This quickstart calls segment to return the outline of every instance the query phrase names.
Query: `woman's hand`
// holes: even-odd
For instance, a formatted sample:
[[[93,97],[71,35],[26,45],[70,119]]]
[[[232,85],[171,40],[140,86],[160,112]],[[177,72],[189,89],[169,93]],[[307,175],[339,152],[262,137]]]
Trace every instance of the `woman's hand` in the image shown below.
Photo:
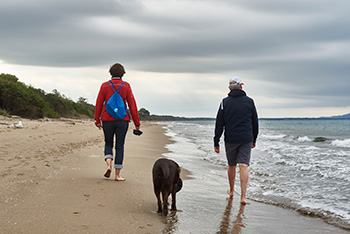
[[[102,124],[100,123],[96,124],[95,124],[98,129],[101,130],[102,128]]]

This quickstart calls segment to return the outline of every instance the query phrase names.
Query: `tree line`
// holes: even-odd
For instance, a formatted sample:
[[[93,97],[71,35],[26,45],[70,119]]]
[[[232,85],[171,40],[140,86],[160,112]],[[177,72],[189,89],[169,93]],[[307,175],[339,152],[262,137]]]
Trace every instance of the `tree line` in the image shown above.
[[[181,117],[169,115],[159,115],[151,114],[147,109],[143,108],[142,108],[138,111],[141,120],[152,121],[210,121],[215,120],[215,118],[201,117],[191,117],[193,118],[185,117]]]
[[[16,76],[2,73],[0,76],[0,114],[7,115],[16,115],[25,118],[35,119],[47,117],[50,118],[58,118],[62,117],[71,118],[94,118],[94,106],[86,102],[87,99],[82,97],[76,102],[68,98],[61,94],[55,89],[50,93],[46,93],[45,91],[20,82]]]

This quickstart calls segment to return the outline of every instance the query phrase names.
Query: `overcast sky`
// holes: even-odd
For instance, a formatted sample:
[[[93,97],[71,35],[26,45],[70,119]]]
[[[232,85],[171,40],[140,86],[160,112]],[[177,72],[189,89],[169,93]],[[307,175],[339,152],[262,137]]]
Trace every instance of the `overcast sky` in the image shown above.
[[[313,117],[339,115],[350,113],[350,0],[296,0],[292,1],[268,0],[84,0],[0,0],[0,72],[16,75],[20,81],[51,93],[53,89],[76,101],[81,96],[94,105],[101,83],[110,79],[108,71],[112,64],[119,62],[125,66],[127,73],[123,78],[131,84],[139,108],[145,107],[153,114],[167,114],[192,117],[215,117],[220,101],[228,94],[228,79],[233,76],[240,76],[244,83],[244,89],[254,100],[260,117]]]

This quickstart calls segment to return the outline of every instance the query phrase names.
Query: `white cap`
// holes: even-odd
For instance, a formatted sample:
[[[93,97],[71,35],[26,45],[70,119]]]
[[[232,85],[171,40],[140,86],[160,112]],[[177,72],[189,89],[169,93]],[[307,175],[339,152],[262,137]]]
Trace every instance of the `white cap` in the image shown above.
[[[229,83],[230,86],[234,86],[242,84],[243,86],[243,83],[239,77],[238,76],[234,76],[236,77],[230,78]]]

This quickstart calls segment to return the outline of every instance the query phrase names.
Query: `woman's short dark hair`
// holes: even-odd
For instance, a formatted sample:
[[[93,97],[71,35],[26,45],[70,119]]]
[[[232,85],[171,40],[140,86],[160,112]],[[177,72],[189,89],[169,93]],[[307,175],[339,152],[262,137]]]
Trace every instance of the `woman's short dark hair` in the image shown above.
[[[123,66],[121,64],[117,63],[113,65],[112,65],[109,71],[112,77],[123,77],[124,73],[125,75],[125,70]]]

